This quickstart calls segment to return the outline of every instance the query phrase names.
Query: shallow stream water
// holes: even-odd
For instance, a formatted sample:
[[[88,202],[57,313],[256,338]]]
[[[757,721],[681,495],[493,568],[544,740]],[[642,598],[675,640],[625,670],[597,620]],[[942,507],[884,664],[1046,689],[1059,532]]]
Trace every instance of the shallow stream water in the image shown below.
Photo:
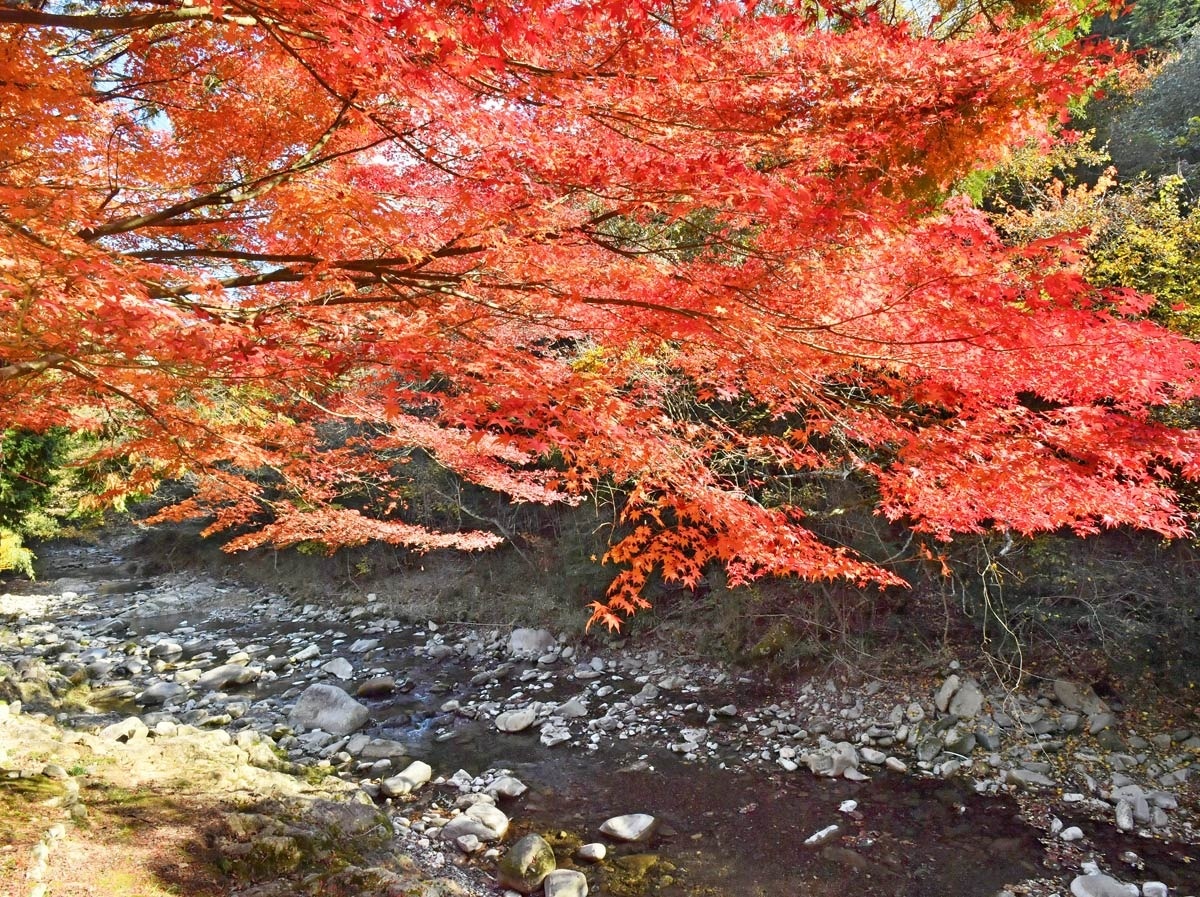
[[[520,690],[531,700],[562,701],[579,692],[579,684],[559,675],[547,682],[520,682],[520,673],[537,665],[519,662],[502,685],[474,685],[471,678],[495,659],[432,658],[418,650],[431,633],[420,626],[404,625],[368,635],[382,640],[368,666],[385,669],[401,681],[401,689],[387,698],[364,701],[373,709],[367,734],[402,741],[441,776],[505,766],[531,787],[522,799],[506,806],[516,831],[552,832],[564,845],[600,839],[598,825],[610,816],[635,812],[658,816],[661,828],[649,844],[620,846],[604,872],[593,871],[593,894],[681,897],[831,897],[851,893],[865,897],[993,897],[1007,885],[1057,874],[1066,883],[1075,870],[1048,871],[1042,832],[1024,820],[1011,796],[978,796],[968,781],[948,781],[879,772],[863,784],[785,772],[776,765],[730,751],[700,762],[685,762],[657,737],[614,739],[593,750],[577,740],[550,748],[540,743],[536,731],[504,735],[490,724],[439,709],[451,698],[466,704],[509,698]],[[324,657],[336,655],[358,636],[363,619],[322,622],[262,618],[251,606],[262,596],[229,585],[196,607],[132,618],[130,636],[186,635],[238,646],[316,644]],[[1121,850],[1138,849],[1147,863],[1137,879],[1158,878],[1193,893],[1200,891],[1200,873],[1187,860],[1192,846],[1157,843],[1143,851],[1138,839],[1107,831],[1103,823],[1087,822],[1114,858]],[[43,579],[111,582],[120,578],[121,557],[86,548],[65,549],[45,553]],[[292,674],[238,692],[245,700],[284,699],[308,680]],[[75,619],[84,625],[108,616],[128,598],[117,592],[82,606]],[[828,843],[808,846],[804,839],[833,824],[840,828]],[[633,677],[616,681],[617,696],[635,694],[641,686]],[[858,803],[852,811],[839,810],[846,800]],[[695,725],[681,712],[675,724]]]

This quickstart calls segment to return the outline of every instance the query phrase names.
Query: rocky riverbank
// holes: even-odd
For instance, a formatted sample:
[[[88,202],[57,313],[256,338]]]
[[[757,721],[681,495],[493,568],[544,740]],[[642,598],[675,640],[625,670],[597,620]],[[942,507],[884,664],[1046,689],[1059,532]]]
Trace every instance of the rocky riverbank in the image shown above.
[[[810,894],[843,893],[848,882],[861,894],[1095,895],[1200,893],[1200,873],[1187,861],[1196,850],[1200,736],[1184,725],[1148,730],[1154,718],[1069,678],[1048,679],[1019,694],[989,688],[982,673],[952,662],[932,676],[846,682],[821,678],[766,696],[736,673],[654,652],[605,653],[544,630],[409,621],[374,596],[306,603],[201,575],[130,579],[118,542],[99,546],[63,546],[46,553],[49,575],[42,583],[9,583],[0,605],[0,699],[9,701],[0,728],[0,764],[14,781],[81,788],[112,773],[153,768],[194,806],[205,806],[192,833],[204,885],[242,893],[497,893],[504,887],[558,895],[627,894],[777,893],[802,879]],[[12,848],[22,897],[54,881],[53,893],[70,893],[50,859],[65,839],[86,838],[75,802],[64,792],[34,843]],[[736,868],[740,840],[753,844],[770,837],[789,851],[779,870]],[[546,884],[520,877],[514,843],[530,854],[529,868],[566,867]],[[598,791],[565,804],[555,798],[590,780]],[[37,730],[38,751],[18,749]],[[963,858],[992,870],[954,868]]]

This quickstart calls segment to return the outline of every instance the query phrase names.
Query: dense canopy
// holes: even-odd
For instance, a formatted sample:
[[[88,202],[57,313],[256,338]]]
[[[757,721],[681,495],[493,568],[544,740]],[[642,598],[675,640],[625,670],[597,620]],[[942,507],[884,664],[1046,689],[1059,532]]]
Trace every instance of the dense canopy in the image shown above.
[[[197,491],[166,515],[213,515],[212,530],[239,528],[231,548],[314,539],[336,546],[378,539],[418,547],[487,547],[493,532],[433,532],[404,516],[404,460],[423,452],[469,481],[524,502],[573,502],[607,482],[626,496],[609,557],[621,570],[595,618],[613,625],[636,606],[651,575],[693,584],[711,561],[723,564],[736,582],[768,574],[892,583],[896,577],[819,540],[805,525],[805,507],[777,484],[851,473],[876,481],[881,513],[942,537],[992,527],[1020,532],[1127,524],[1177,536],[1187,529],[1172,483],[1200,476],[1195,432],[1158,424],[1155,409],[1197,396],[1196,345],[1139,317],[1149,300],[1127,291],[1094,289],[1082,278],[1077,234],[1010,248],[952,186],[1046,129],[1109,65],[1090,47],[1068,42],[1073,12],[1057,6],[1026,22],[984,20],[945,39],[917,26],[815,4],[639,0],[215,2],[143,1],[0,4],[0,416],[10,428],[65,426],[103,434],[102,451],[130,459],[129,490],[190,474]]]

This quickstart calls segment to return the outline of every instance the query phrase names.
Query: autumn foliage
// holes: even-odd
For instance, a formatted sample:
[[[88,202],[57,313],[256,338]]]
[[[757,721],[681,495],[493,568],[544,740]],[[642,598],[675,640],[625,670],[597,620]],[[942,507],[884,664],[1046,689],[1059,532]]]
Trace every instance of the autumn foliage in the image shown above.
[[[189,474],[197,492],[163,516],[212,515],[211,531],[238,527],[232,549],[305,540],[482,548],[499,540],[490,532],[435,533],[405,519],[397,488],[407,459],[420,450],[469,481],[527,502],[575,502],[605,482],[627,496],[609,558],[621,570],[594,618],[611,625],[640,605],[650,576],[694,584],[709,563],[722,563],[735,583],[770,574],[890,584],[895,576],[815,537],[800,505],[768,496],[764,483],[852,473],[877,481],[881,513],[939,537],[991,527],[1020,532],[1133,525],[1176,536],[1187,530],[1172,483],[1200,477],[1197,434],[1156,423],[1155,409],[1200,394],[1195,344],[1140,317],[1150,300],[1128,291],[1095,289],[1083,279],[1078,234],[1008,247],[952,185],[1039,135],[1109,64],[1091,48],[1065,41],[1072,14],[1064,5],[1026,23],[985,22],[950,39],[827,6],[683,0],[215,2],[207,6],[147,1],[0,5],[0,419],[17,428],[73,427],[104,435],[103,452],[131,459],[130,490]]]

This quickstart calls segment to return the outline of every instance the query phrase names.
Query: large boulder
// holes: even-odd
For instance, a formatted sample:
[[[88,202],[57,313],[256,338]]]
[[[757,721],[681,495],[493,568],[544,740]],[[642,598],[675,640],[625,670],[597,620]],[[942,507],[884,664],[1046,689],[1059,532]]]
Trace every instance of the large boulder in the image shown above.
[[[531,833],[518,840],[501,859],[498,865],[498,879],[501,886],[513,889],[523,894],[531,894],[541,885],[548,874],[557,868],[553,850],[547,841],[536,833]]]
[[[320,729],[333,735],[340,736],[350,734],[363,726],[369,718],[369,710],[340,688],[332,685],[319,683],[310,686],[300,696],[289,717],[290,726],[299,729]]]

